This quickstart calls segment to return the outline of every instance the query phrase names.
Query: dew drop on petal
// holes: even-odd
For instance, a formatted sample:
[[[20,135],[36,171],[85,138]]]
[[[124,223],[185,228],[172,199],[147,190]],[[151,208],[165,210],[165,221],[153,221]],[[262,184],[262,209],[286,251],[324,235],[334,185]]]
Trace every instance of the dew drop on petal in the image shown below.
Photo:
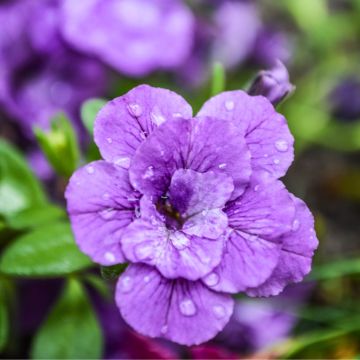
[[[140,133],[139,134],[141,139],[144,140],[146,139],[147,135],[148,134],[144,131],[140,131]]]
[[[168,325],[164,324],[166,325],[163,325],[160,331],[162,334],[166,334],[168,330]]]
[[[227,165],[226,163],[222,163],[218,165],[218,168],[221,169],[225,169]]]
[[[287,141],[282,139],[275,141],[275,146],[277,150],[281,152],[285,152],[287,151],[289,146]]]
[[[90,165],[86,167],[86,170],[88,174],[93,174],[95,171],[94,167]]]
[[[131,291],[133,287],[133,282],[130,276],[125,276],[120,279],[120,287],[122,292],[126,293]]]
[[[104,193],[102,196],[103,199],[105,200],[109,200],[110,198],[110,197],[109,193]]]
[[[299,228],[300,226],[300,221],[297,219],[295,219],[292,224],[292,230],[296,232]]]
[[[174,113],[173,116],[174,117],[179,118],[183,116],[181,113],[177,112],[178,113]]]
[[[141,106],[135,103],[132,103],[128,105],[128,110],[131,115],[137,117],[141,116],[143,111]]]
[[[280,163],[280,160],[279,159],[274,159],[273,161],[275,165],[276,163],[276,165]]]
[[[149,277],[148,275],[144,277],[144,282],[147,283],[150,281],[150,275]]]
[[[106,139],[109,144],[111,144],[113,140],[111,139],[113,138],[110,137],[106,138]]]
[[[218,274],[214,273],[211,273],[205,277],[204,280],[205,284],[211,287],[212,287],[218,284],[219,280],[219,278]]]
[[[140,218],[141,216],[141,214],[140,207],[136,206],[134,210],[135,216],[136,218]]]
[[[176,232],[171,236],[171,240],[174,247],[179,250],[182,250],[186,248],[190,245],[190,241],[185,235],[180,232]]]
[[[266,152],[264,155],[265,159],[266,158],[269,156]]]
[[[156,105],[151,112],[150,115],[151,119],[154,124],[158,126],[162,124],[162,123],[166,121],[165,117],[163,115],[160,111],[158,107]]]
[[[180,302],[180,312],[185,316],[192,316],[196,314],[196,307],[194,303],[191,299],[186,299]]]
[[[130,166],[130,158],[128,157],[117,157],[116,159],[115,157],[114,163],[118,166],[123,167],[121,168],[128,169]]]
[[[233,101],[229,100],[228,99],[225,103],[225,107],[227,111],[231,111],[233,110],[235,105]]]
[[[107,252],[104,254],[104,258],[108,261],[111,262],[115,262],[116,259],[113,253],[111,252]]]
[[[254,187],[254,191],[257,192],[258,191],[260,186],[258,185],[257,185]]]
[[[99,211],[99,215],[100,215],[102,219],[107,220],[111,219],[112,218],[113,218],[116,213],[116,211],[112,208],[109,208]]]
[[[143,179],[147,179],[153,177],[154,173],[154,169],[153,166],[149,166],[146,170],[143,176]]]
[[[215,316],[219,319],[223,318],[226,314],[225,308],[221,305],[214,305],[213,308],[213,312]]]

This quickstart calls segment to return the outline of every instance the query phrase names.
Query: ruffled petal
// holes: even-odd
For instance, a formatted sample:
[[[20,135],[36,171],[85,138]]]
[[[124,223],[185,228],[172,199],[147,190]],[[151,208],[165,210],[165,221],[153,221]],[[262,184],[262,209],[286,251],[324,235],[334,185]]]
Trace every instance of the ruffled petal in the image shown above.
[[[103,161],[96,161],[85,166],[77,170],[72,176],[67,187],[65,195],[67,202],[67,208],[69,215],[76,242],[82,251],[89,256],[96,262],[105,265],[110,265],[123,262],[125,261],[120,244],[121,235],[125,227],[130,224],[134,217],[134,211],[138,203],[139,194],[130,186],[127,171],[121,168]]]
[[[130,166],[131,159],[139,146],[154,129],[162,123],[175,117],[190,118],[192,115],[192,110],[190,106],[182,97],[171,91],[164,89],[151,87],[147,85],[141,85],[131,90],[126,94],[111,101],[101,109],[97,116],[94,131],[94,137],[97,144],[104,159],[126,168]]]
[[[263,239],[263,238],[245,233],[240,231],[232,231],[226,242],[222,260],[219,266],[215,269],[203,279],[204,283],[214,290],[231,293],[236,293],[245,290],[250,287],[255,287],[261,284],[271,275],[277,264],[280,256],[281,244]]]
[[[251,163],[253,172],[266,179],[270,179],[279,178],[285,174],[293,160],[293,144],[294,140],[288,128],[287,122],[283,116],[276,112],[274,108],[268,100],[261,96],[250,96],[241,90],[224,92],[212,98],[205,103],[199,112],[198,116],[210,116],[218,119],[229,120],[242,130],[251,154]]]
[[[257,288],[247,289],[247,294],[251,296],[269,296],[278,295],[289,283],[300,282],[311,270],[311,264],[314,251],[318,245],[318,241],[314,229],[314,219],[311,213],[303,201],[297,198],[293,197],[296,207],[296,212],[294,221],[292,231],[283,236],[283,243],[278,264],[271,276],[264,284]]]
[[[165,221],[156,211],[154,205],[152,215],[150,212],[149,199],[143,197],[141,201],[141,209],[145,207],[145,212],[141,211],[141,219],[136,220],[126,228],[122,236],[122,247],[125,254],[128,259],[133,262],[140,262],[155,266],[159,270],[163,276],[170,279],[174,278],[181,277],[191,280],[197,280],[209,272],[220,263],[225,238],[219,235],[213,240],[213,236],[209,238],[196,236],[196,234],[188,234],[180,230],[170,230],[166,228]],[[223,233],[227,226],[227,220],[225,223],[216,225],[218,230],[221,227],[221,233]]]
[[[249,154],[243,136],[232,123],[210,118],[196,118],[191,120],[177,119],[166,122],[154,131],[138,149],[133,159],[130,169],[130,180],[135,188],[146,194],[159,196],[167,192],[172,177],[177,169],[190,169],[202,173],[210,171],[227,174],[232,178],[235,188],[232,194],[232,199],[243,192],[248,182],[251,173]]]
[[[125,321],[137,331],[147,336],[154,337],[161,337],[188,346],[205,342],[213,337],[224,328],[232,313],[234,304],[232,298],[228,295],[217,293],[210,290],[200,281],[193,282],[181,279],[175,280],[168,280],[164,278],[153,268],[143,265],[130,265],[119,279],[116,291],[116,302]]]

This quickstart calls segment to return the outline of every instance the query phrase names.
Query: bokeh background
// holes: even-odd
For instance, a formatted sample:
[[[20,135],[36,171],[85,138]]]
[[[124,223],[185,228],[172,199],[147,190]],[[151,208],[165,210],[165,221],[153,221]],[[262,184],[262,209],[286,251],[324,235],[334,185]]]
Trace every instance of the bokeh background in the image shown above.
[[[0,357],[5,358],[227,358],[311,358],[360,359],[360,0],[187,0],[0,0]],[[260,70],[271,69],[278,59],[285,63],[296,90],[276,108],[285,115],[296,141],[295,161],[284,181],[294,194],[305,200],[315,215],[317,232],[320,243],[314,259],[313,270],[303,283],[289,286],[282,295],[269,299],[249,299],[239,294],[233,318],[222,333],[208,343],[190,348],[143,337],[131,331],[121,319],[111,294],[121,267],[98,268],[79,252],[74,243],[64,208],[63,192],[69,176],[79,165],[100,157],[91,137],[94,116],[106,100],[122,95],[134,86],[144,83],[171,89],[183,95],[196,110],[215,92],[222,89],[248,89]]]

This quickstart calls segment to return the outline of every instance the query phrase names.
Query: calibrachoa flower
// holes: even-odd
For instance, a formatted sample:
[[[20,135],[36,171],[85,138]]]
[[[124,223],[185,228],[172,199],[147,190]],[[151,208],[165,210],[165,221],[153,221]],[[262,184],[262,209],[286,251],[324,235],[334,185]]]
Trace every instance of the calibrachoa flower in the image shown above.
[[[173,68],[180,65],[186,58],[190,52],[193,40],[194,22],[192,13],[181,1],[175,0],[170,1],[166,0],[85,0],[81,1],[65,0],[63,3],[62,32],[66,40],[76,48],[96,56],[114,68],[124,73],[135,76],[141,76],[159,68]]]
[[[317,243],[312,216],[304,203],[289,193],[278,179],[284,175],[293,159],[293,140],[284,118],[276,112],[270,102],[261,96],[252,97],[241,91],[224,92],[206,102],[196,117],[192,117],[192,109],[182,97],[170,91],[143,85],[108,103],[98,114],[95,125],[94,137],[104,160],[93,162],[76,171],[70,180],[66,193],[69,214],[77,243],[83,252],[102,265],[109,265],[125,262],[131,263],[119,279],[116,292],[116,302],[124,319],[138,332],[153,337],[162,337],[186,345],[198,344],[215,336],[227,323],[233,311],[234,303],[230,294],[244,292],[251,296],[267,296],[279,294],[289,282],[299,282],[310,271],[312,255]]]

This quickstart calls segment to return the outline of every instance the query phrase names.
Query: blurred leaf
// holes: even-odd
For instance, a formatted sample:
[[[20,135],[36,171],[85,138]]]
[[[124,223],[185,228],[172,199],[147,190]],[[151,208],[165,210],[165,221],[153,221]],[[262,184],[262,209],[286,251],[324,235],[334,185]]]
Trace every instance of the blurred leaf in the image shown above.
[[[81,115],[82,121],[83,123],[90,135],[93,135],[93,131],[95,119],[97,114],[100,110],[107,102],[107,100],[98,98],[93,98],[95,99],[90,99],[84,102],[81,108]]]
[[[212,74],[212,79],[211,96],[214,96],[225,90],[226,82],[226,76],[224,67],[221,63],[217,62],[216,61],[213,65]]]
[[[0,352],[3,350],[7,343],[9,331],[9,324],[8,311],[6,301],[4,297],[5,294],[1,290],[0,295]]]
[[[5,141],[0,140],[0,215],[9,216],[17,212],[28,208],[42,205],[46,203],[45,195],[39,182],[31,171],[27,164],[18,151]]]
[[[127,266],[127,265],[125,262],[124,264],[120,264],[109,266],[101,266],[100,270],[101,272],[101,276],[106,280],[112,280],[117,279],[122,272],[124,272]]]
[[[48,204],[49,205],[39,207],[26,209],[8,218],[7,225],[13,229],[18,229],[33,228],[48,224],[58,220],[62,218],[65,218],[66,214],[64,210],[59,207],[54,205]]]
[[[76,133],[70,121],[65,114],[59,113],[52,119],[50,131],[46,132],[37,127],[34,128],[34,132],[37,140],[42,150],[46,156],[49,162],[58,173],[67,177],[71,176],[71,175],[78,166],[80,156],[80,152],[78,143]]]
[[[101,358],[103,342],[101,329],[97,320],[94,310],[91,305],[82,285],[76,279],[70,279],[66,286],[64,293],[55,306],[35,337],[32,348],[31,357],[35,359],[97,359]]]
[[[318,265],[314,267],[311,273],[307,278],[309,280],[321,280],[335,278],[345,276],[345,275],[360,274],[360,258],[355,258],[353,259],[347,259],[343,260],[333,261],[329,263],[321,265]]]
[[[111,293],[109,289],[108,284],[101,278],[100,277],[93,274],[85,274],[83,278],[86,282],[87,282],[102,296],[106,299],[110,299],[111,297]]]
[[[72,233],[69,224],[65,223],[58,223],[41,227],[20,237],[7,247],[0,258],[0,272],[14,276],[55,276],[68,274],[88,267],[92,264],[89,258],[80,252],[74,241]]]

